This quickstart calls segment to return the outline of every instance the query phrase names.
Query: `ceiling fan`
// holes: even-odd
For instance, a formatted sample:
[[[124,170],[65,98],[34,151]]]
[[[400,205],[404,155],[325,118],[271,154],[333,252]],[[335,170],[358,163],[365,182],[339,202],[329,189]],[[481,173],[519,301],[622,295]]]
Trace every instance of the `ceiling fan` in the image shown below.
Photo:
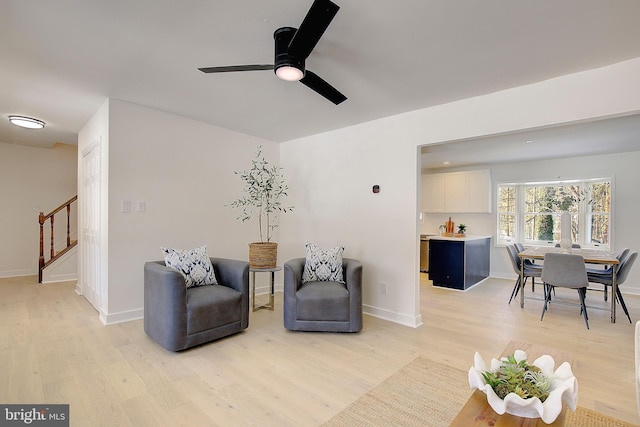
[[[197,68],[202,72],[207,73],[266,70],[273,70],[280,79],[290,81],[299,81],[337,105],[346,100],[345,96],[316,74],[309,70],[305,70],[305,61],[312,51],[340,8],[330,0],[315,0],[298,29],[291,27],[278,28],[274,33],[275,47],[275,57],[274,64],[241,65]]]

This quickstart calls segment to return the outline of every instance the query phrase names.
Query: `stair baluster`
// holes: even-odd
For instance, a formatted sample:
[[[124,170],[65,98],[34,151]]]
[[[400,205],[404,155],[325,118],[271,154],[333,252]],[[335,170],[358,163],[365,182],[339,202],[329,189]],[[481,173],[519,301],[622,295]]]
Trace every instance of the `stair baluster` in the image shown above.
[[[67,252],[77,244],[77,240],[71,240],[71,223],[70,219],[71,213],[71,204],[78,200],[76,195],[46,215],[42,212],[39,213],[40,242],[39,255],[39,261],[38,282],[42,283],[43,270],[48,266]],[[66,247],[56,253],[55,246],[54,226],[55,220],[55,214],[62,210],[62,209],[66,208],[67,219],[66,242]],[[45,258],[44,237],[44,225],[48,219],[50,222],[50,257],[47,261]]]

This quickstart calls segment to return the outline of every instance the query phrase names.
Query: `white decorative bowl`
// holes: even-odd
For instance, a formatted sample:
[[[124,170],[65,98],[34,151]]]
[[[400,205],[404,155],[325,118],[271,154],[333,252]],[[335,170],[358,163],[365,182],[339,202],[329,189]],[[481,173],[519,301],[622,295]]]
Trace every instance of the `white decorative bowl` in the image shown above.
[[[574,412],[576,408],[578,387],[577,380],[573,374],[569,362],[564,362],[554,371],[555,362],[551,356],[543,355],[530,364],[538,367],[545,376],[552,379],[551,392],[543,403],[538,397],[524,399],[514,393],[509,393],[503,400],[498,396],[490,385],[485,383],[482,373],[486,371],[496,372],[500,368],[501,360],[493,358],[489,369],[478,351],[474,356],[474,366],[469,369],[469,383],[472,389],[479,389],[485,393],[489,404],[497,414],[507,413],[517,416],[529,418],[541,418],[545,423],[549,424],[554,422],[562,410],[563,402]],[[527,358],[526,352],[517,349],[513,355],[518,362]]]

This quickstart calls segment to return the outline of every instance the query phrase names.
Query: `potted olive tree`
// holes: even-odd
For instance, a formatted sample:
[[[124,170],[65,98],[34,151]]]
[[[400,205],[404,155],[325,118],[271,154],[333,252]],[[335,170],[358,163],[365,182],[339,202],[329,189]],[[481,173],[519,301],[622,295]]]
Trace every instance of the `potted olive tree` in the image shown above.
[[[262,154],[262,147],[258,146],[255,157],[249,170],[233,172],[244,181],[243,195],[228,206],[241,210],[237,218],[244,222],[256,217],[258,224],[260,241],[249,243],[249,263],[251,268],[275,268],[277,261],[277,243],[271,241],[274,229],[278,227],[277,214],[292,211],[293,207],[283,205],[282,199],[287,196],[288,187],[285,182],[281,167],[269,164]]]

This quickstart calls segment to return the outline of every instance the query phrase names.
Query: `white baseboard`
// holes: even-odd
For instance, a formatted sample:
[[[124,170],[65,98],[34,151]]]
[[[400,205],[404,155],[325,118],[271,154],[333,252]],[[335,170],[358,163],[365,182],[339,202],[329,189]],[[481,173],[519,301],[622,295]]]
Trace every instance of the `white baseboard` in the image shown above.
[[[132,310],[116,313],[104,313],[101,309],[99,317],[102,323],[106,326],[136,320],[142,319],[144,316],[144,308]]]
[[[17,277],[38,275],[38,271],[37,270],[33,271],[30,269],[20,269],[18,270],[8,270],[0,271],[0,278],[4,278]]]
[[[68,273],[66,274],[54,274],[46,278],[46,280],[43,278],[42,284],[60,282],[78,280],[77,273]]]
[[[515,273],[511,274],[505,274],[500,273],[496,274],[492,274],[489,278],[503,279],[510,280],[517,280],[518,276]]]
[[[270,293],[270,285],[266,284],[265,285],[261,285],[256,287],[255,290],[255,294],[258,295],[265,295]],[[274,287],[274,293],[281,292],[283,292],[284,289],[282,284],[275,284]],[[251,293],[251,288],[250,291]]]
[[[422,325],[422,318],[421,313],[414,317],[394,312],[384,309],[367,305],[363,305],[363,313],[378,318],[411,327],[416,328]]]

